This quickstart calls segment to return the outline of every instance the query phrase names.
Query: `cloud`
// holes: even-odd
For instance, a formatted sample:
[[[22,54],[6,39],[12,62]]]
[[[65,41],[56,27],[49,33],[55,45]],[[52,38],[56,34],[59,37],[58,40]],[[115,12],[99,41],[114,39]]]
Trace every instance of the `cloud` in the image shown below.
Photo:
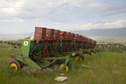
[[[10,20],[15,18],[15,19],[19,18],[18,19],[28,20],[32,19],[36,20],[37,19],[42,19],[42,20],[46,18],[50,18],[54,20],[59,21],[65,18],[66,21],[68,16],[69,17],[70,17],[70,13],[72,10],[73,16],[76,14],[78,14],[75,16],[79,16],[75,19],[81,19],[87,17],[91,17],[95,18],[96,15],[99,15],[99,17],[107,16],[108,18],[111,15],[116,15],[120,16],[120,14],[126,15],[126,4],[121,2],[113,1],[107,1],[110,3],[105,3],[99,0],[66,0],[1,0],[0,7],[0,19],[10,19]],[[57,15],[57,18],[53,18],[56,17]],[[75,10],[77,9],[78,11]],[[73,13],[74,12],[76,13]],[[63,16],[65,17],[62,17]]]
[[[65,10],[68,10],[66,9],[74,10],[74,8],[82,8],[84,12],[85,10],[87,13],[87,15],[91,13],[95,13],[95,12],[100,14],[104,16],[104,15],[109,16],[109,15],[113,15],[117,14],[116,15],[121,13],[126,14],[126,4],[120,1],[121,2],[114,1],[110,1],[108,0],[109,3],[105,3],[101,1],[97,0],[73,0],[75,1],[71,0],[1,0],[0,5],[0,17],[5,18],[9,16],[13,17],[11,18],[16,17],[22,19],[34,19],[38,18],[40,19],[50,16],[48,17],[52,17],[56,15],[59,15],[65,12],[69,12]]]
[[[112,3],[106,6],[106,8],[104,8],[103,12],[104,14],[103,15],[108,16],[112,15],[110,16],[119,15],[120,17],[120,14],[125,14],[126,16],[126,3],[121,3],[123,2],[119,3],[120,2],[116,3]]]
[[[19,14],[17,13],[21,10],[21,6],[22,7],[24,2],[14,0],[10,0],[6,1],[7,0],[2,0],[0,4],[0,11],[1,15],[12,16],[17,15],[15,14]],[[15,1],[15,2],[14,3],[14,1]]]
[[[20,25],[21,27],[30,28],[39,25],[50,27],[59,28],[62,30],[83,30],[99,28],[113,28],[126,27],[126,18],[123,16],[126,15],[126,3],[120,0],[77,0],[34,0],[1,0],[0,5],[0,23],[1,27],[6,28],[8,28],[8,26],[4,24],[11,24],[12,27],[16,29]]]
[[[41,19],[45,17],[52,17],[56,15],[61,14],[64,12],[68,12],[64,10],[68,9],[66,8],[80,7],[84,7],[91,6],[91,3],[92,5],[94,1],[98,1],[96,0],[74,0],[76,1],[70,0],[2,0],[0,4],[0,14],[2,17],[3,18],[7,18],[5,17],[11,16],[12,18],[14,17],[22,19],[34,19],[38,18]]]
[[[93,23],[79,24],[67,24],[69,25],[65,24],[63,25],[62,23],[62,25],[67,28],[69,28],[66,30],[84,30],[97,29],[106,29],[115,28],[119,28],[126,27],[126,20],[117,20],[113,21],[108,21]]]

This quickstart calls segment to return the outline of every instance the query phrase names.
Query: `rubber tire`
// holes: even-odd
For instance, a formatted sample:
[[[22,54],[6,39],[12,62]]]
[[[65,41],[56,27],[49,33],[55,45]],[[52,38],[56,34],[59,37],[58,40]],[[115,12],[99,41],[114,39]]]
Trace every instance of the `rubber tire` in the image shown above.
[[[77,56],[73,59],[75,59],[75,61],[79,61],[79,56]]]
[[[84,56],[79,57],[83,60],[79,60],[81,61],[85,60],[84,59]]]
[[[17,71],[21,70],[23,67],[20,62],[16,60],[12,60],[9,64],[9,67],[14,70]]]
[[[78,57],[80,56],[76,56],[75,59],[75,61],[83,61],[84,59],[84,57],[82,56]]]
[[[72,66],[70,62],[68,62],[66,66],[64,71],[67,72],[72,68]],[[60,69],[64,68],[62,66],[66,65],[64,64],[66,63],[61,63],[59,66]]]

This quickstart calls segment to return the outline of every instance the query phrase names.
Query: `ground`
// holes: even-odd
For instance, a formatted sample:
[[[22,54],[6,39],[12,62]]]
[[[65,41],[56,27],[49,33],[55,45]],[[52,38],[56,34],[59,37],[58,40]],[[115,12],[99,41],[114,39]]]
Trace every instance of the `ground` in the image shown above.
[[[63,74],[68,77],[68,78],[65,84],[125,84],[126,82],[126,53],[110,52],[100,52],[100,53],[92,55],[92,56],[87,55],[85,56],[85,60],[80,62],[76,62],[73,60],[71,61],[72,67],[72,69],[68,72]],[[53,71],[53,72],[48,70],[34,71],[23,70],[16,72],[9,69],[8,66],[9,63],[12,59],[10,55],[16,53],[20,53],[21,51],[20,49],[11,47],[11,46],[4,44],[0,44],[0,83],[3,84],[56,84],[58,83],[54,80],[59,74],[59,72],[57,71]]]

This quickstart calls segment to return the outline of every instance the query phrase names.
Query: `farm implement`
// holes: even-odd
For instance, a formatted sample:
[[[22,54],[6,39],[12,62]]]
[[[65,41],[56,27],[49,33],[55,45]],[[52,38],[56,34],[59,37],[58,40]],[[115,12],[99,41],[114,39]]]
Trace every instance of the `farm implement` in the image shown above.
[[[43,69],[50,66],[54,64],[58,64],[60,69],[62,69],[66,71],[67,73],[71,67],[70,61],[72,57],[77,61],[78,60],[83,60],[85,54],[90,54],[91,56],[91,52],[95,53],[94,47],[96,46],[96,41],[93,40],[81,35],[63,31],[52,29],[41,27],[35,27],[34,39],[24,39],[22,42],[22,53],[20,54],[13,54],[12,56],[14,60],[12,60],[9,64],[10,68],[14,69],[16,71],[20,70],[25,66],[29,66],[33,67],[37,69]]]

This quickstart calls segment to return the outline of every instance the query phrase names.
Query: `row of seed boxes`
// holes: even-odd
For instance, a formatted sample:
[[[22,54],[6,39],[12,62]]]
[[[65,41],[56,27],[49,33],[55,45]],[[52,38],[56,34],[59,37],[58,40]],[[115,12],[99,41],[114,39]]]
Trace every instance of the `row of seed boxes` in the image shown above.
[[[72,40],[72,36],[74,35],[69,32],[62,31],[58,30],[50,29],[42,27],[36,27],[35,29],[35,33],[34,38],[36,41],[40,41],[51,40],[64,40],[69,41],[67,40]]]
[[[44,27],[36,27],[35,29],[35,33],[34,38],[37,42],[42,41],[55,41],[59,40],[68,42],[71,41],[75,41],[80,49],[81,45],[82,46],[83,43],[83,47],[85,45],[88,45],[87,48],[90,48],[91,45],[95,46],[97,44],[93,41],[92,43],[92,39],[90,39],[81,35],[72,33],[71,32],[67,32],[53,29],[49,29]]]
[[[45,27],[36,27],[35,29],[35,33],[34,38],[37,42],[42,41],[46,41],[57,40],[59,37],[59,31],[58,30],[43,28]]]

